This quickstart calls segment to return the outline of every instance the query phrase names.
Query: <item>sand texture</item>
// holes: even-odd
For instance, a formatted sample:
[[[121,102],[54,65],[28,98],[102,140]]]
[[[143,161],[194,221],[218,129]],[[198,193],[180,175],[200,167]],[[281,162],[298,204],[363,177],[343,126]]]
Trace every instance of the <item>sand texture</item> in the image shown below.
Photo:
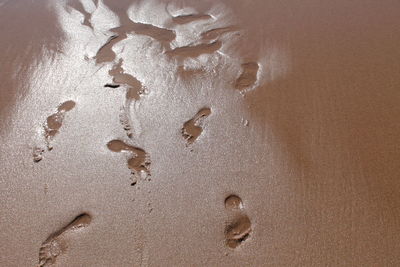
[[[321,1],[312,0],[0,0],[0,267],[109,267],[158,266],[400,266],[400,1],[354,0]]]

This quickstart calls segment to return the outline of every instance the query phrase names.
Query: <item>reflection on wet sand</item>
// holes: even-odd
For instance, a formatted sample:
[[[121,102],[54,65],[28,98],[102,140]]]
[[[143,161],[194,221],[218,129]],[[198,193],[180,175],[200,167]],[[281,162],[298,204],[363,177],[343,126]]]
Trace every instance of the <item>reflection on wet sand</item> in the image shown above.
[[[29,92],[30,88],[28,82],[32,75],[34,69],[42,62],[53,57],[57,52],[61,51],[64,40],[64,34],[61,29],[57,17],[52,8],[46,5],[30,1],[4,1],[0,8],[0,26],[2,38],[0,38],[0,95],[0,115],[2,119],[6,119],[12,109],[12,106],[17,99],[25,97]],[[0,127],[0,131],[6,130],[6,127]],[[29,25],[34,25],[34,27],[29,27]]]

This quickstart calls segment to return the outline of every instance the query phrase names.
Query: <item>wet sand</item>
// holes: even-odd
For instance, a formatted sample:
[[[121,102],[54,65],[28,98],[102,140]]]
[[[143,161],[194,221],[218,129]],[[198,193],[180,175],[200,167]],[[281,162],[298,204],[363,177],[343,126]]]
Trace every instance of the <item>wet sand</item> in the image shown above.
[[[52,1],[0,0],[0,136],[0,266],[320,266],[400,266],[400,27],[400,2],[366,0],[326,2],[316,1],[230,1],[94,0]]]

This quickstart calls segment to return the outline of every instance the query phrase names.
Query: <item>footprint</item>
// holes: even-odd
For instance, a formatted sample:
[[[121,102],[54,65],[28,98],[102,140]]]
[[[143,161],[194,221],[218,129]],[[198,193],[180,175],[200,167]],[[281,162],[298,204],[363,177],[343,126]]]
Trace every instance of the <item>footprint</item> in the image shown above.
[[[172,50],[166,51],[165,53],[170,56],[175,57],[191,58],[195,58],[203,54],[211,54],[215,52],[221,48],[222,46],[222,42],[220,41],[215,41],[211,43],[203,43],[198,45],[192,46],[188,46],[178,47]]]
[[[236,195],[229,195],[225,200],[225,207],[229,212],[233,213],[234,216],[230,219],[225,228],[225,239],[226,245],[230,248],[234,249],[240,245],[249,238],[252,231],[252,226],[251,222],[249,218],[243,211],[244,207],[241,198]]]
[[[257,79],[257,75],[259,68],[259,67],[258,63],[253,62],[249,62],[241,65],[242,67],[242,72],[238,79],[236,80],[235,84],[235,88],[241,90],[248,88],[252,86],[256,83]]]
[[[56,263],[57,257],[63,254],[68,249],[68,244],[66,238],[69,234],[79,231],[85,228],[90,224],[92,219],[90,215],[86,213],[83,213],[75,218],[74,220],[60,230],[50,235],[45,242],[43,242],[40,248],[39,253],[39,267],[47,267],[51,266]]]
[[[33,161],[36,163],[42,160],[43,158],[43,154],[45,150],[42,148],[38,147],[34,147],[33,150],[32,157],[33,155]]]
[[[239,215],[234,219],[226,226],[225,231],[226,245],[231,248],[235,248],[242,244],[244,241],[248,239],[252,230],[251,225],[250,219],[245,215]]]
[[[121,109],[119,116],[119,120],[128,137],[131,138],[133,137],[133,133],[132,131],[133,129],[132,124],[133,126],[132,120],[130,116],[130,108],[126,106],[122,106]]]
[[[66,112],[72,110],[76,105],[76,103],[74,101],[70,100],[71,101],[67,101],[63,103],[58,107],[58,111],[61,112]]]
[[[109,73],[113,78],[113,83],[117,85],[126,85],[129,89],[127,93],[127,98],[129,99],[133,99],[138,100],[140,97],[140,93],[142,90],[142,85],[140,81],[138,80],[133,76],[127,73],[125,73],[123,68],[122,67],[123,60],[121,58],[118,63],[115,65],[113,67],[109,72]]]
[[[128,159],[127,164],[133,175],[135,176],[132,185],[136,185],[136,178],[140,177],[142,173],[150,176],[150,172],[149,168],[151,163],[148,155],[143,149],[129,145],[124,142],[120,140],[113,140],[107,143],[108,149],[113,152],[129,152],[132,156]]]
[[[211,109],[209,108],[202,108],[193,118],[188,121],[184,123],[182,130],[181,128],[182,135],[187,141],[188,145],[189,145],[195,142],[197,138],[201,135],[203,129],[201,125],[203,120],[208,117],[211,113]]]
[[[113,84],[106,84],[105,87],[117,88],[121,85],[125,85],[127,88],[126,93],[125,102],[121,111],[120,117],[120,121],[129,138],[133,137],[132,129],[131,106],[133,101],[138,100],[143,92],[143,88],[142,83],[133,76],[129,74],[125,73],[122,67],[123,60],[121,58],[118,63],[108,72],[113,78]]]
[[[172,18],[172,21],[177,24],[186,24],[194,21],[201,20],[207,20],[212,18],[210,15],[206,14],[190,14],[188,15],[184,15],[176,16]]]
[[[48,117],[47,116],[46,122],[44,127],[45,133],[45,140],[47,144],[47,149],[50,150],[53,148],[50,143],[53,139],[59,132],[59,131],[63,124],[64,116],[65,118],[65,113],[71,110],[75,107],[76,103],[74,101],[70,100],[63,103],[58,107],[57,112],[54,113]]]
[[[46,121],[43,126],[44,130],[44,137],[47,149],[49,151],[53,149],[51,142],[58,133],[63,124],[63,122],[66,112],[72,110],[76,105],[75,101],[69,100],[59,105],[56,112],[47,117]],[[44,147],[37,146],[33,148],[32,157],[33,155],[33,161],[36,163],[40,162],[43,158],[43,154],[45,151]]]

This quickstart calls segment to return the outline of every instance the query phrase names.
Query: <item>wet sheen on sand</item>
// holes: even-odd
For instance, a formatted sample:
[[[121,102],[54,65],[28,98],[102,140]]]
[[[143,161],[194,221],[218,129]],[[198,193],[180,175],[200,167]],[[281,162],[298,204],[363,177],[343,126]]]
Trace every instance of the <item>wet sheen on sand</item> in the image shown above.
[[[400,76],[400,27],[400,1],[351,0],[324,1],[316,0],[231,0],[217,1],[179,0],[92,0],[40,1],[0,0],[0,140],[0,266],[37,266],[39,258],[41,267],[70,266],[222,266],[400,266],[400,209],[400,148]]]

